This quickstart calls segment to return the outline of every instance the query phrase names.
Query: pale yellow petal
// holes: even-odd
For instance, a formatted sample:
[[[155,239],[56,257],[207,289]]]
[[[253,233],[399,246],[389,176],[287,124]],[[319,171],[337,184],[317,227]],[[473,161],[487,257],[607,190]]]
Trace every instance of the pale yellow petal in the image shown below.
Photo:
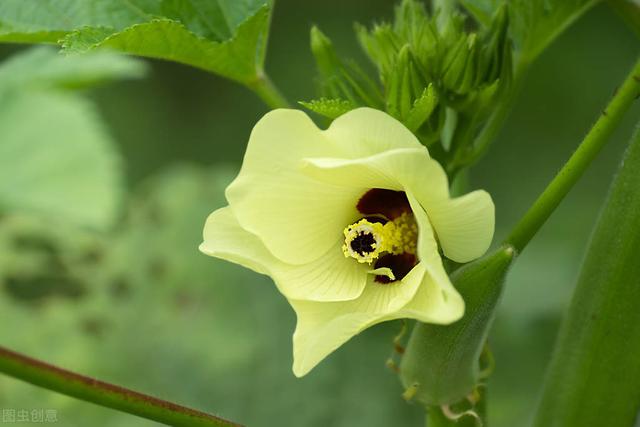
[[[259,238],[240,227],[231,209],[227,206],[219,209],[210,214],[206,221],[203,233],[203,241],[198,250],[206,254],[236,263],[262,274],[270,274],[270,267],[280,263],[266,248]]]
[[[303,112],[292,110],[275,110],[264,116],[253,129],[240,173],[227,189],[226,196],[241,226],[248,231],[260,237],[270,252],[285,262],[293,264],[303,264],[316,260],[332,247],[346,225],[357,219],[356,203],[365,190],[327,184],[310,178],[298,172],[301,158],[333,156],[338,154],[322,133]]]
[[[442,264],[442,260],[438,251],[438,246],[435,237],[434,232],[426,212],[413,193],[408,192],[406,195],[418,226],[418,234],[417,251],[419,260],[424,262],[428,265]]]
[[[353,300],[361,295],[367,282],[369,265],[358,263],[354,259],[345,257],[342,250],[343,239],[340,239],[327,253],[311,263],[300,265],[287,265],[280,262],[271,269],[272,275],[280,290],[287,298],[291,299],[317,301],[342,301]]]
[[[392,150],[366,157],[355,159],[327,158],[304,158],[301,163],[301,169],[303,173],[318,180],[335,185],[352,186],[360,188],[378,188],[396,190],[402,190],[402,185],[398,179],[400,169],[417,156],[428,156],[425,148],[417,148],[408,149],[404,148]]]
[[[450,324],[458,320],[464,315],[465,307],[464,301],[458,292],[454,288],[454,292],[443,290],[442,283],[438,283],[428,272],[424,278],[416,294],[412,300],[396,314],[395,318],[410,318],[415,319],[424,323],[441,324],[445,325]]]
[[[431,158],[428,161],[415,159],[402,165],[402,170],[401,174],[403,186],[406,192],[413,193],[424,207],[431,203],[449,199],[449,184],[447,174],[441,165],[435,160]]]
[[[351,338],[370,326],[388,319],[405,306],[415,295],[424,275],[424,270],[419,263],[401,281],[385,285],[374,282],[372,276],[360,297],[352,301],[325,303],[302,301],[290,301],[297,315],[298,321],[293,339],[294,349],[293,373],[299,377],[307,373],[328,355]]]
[[[203,253],[239,264],[260,273],[272,276],[280,292],[289,299],[296,299],[318,301],[344,301],[357,298],[363,292],[368,276],[369,266],[354,261],[345,257],[341,249],[342,241],[330,249],[327,254],[310,264],[293,265],[282,262],[271,254],[258,237],[241,228],[229,206],[214,211],[208,218],[204,230],[204,241],[199,247]]]
[[[267,113],[257,122],[251,133],[243,161],[241,172],[270,174],[274,172],[281,172],[285,169],[294,169],[299,160],[306,157],[325,157],[340,156],[340,152],[335,149],[335,145],[326,138],[323,133],[303,111],[288,109],[277,109]]]
[[[355,158],[370,156],[389,150],[401,148],[418,148],[423,147],[414,135],[401,123],[386,113],[381,111],[365,107],[352,110],[335,119],[330,126],[323,134],[345,154],[336,157]]]
[[[490,246],[494,234],[495,218],[495,207],[490,195],[481,189],[457,198],[435,202],[424,205],[444,253],[448,258],[461,263],[468,262],[482,256]]]
[[[401,191],[419,192],[424,202],[439,201],[448,198],[449,194],[446,174],[438,162],[430,158],[426,148],[404,148],[391,150],[366,157],[355,159],[321,158],[305,158],[301,163],[301,169],[303,173],[317,180],[330,184],[356,187],[361,188],[378,188]]]
[[[461,318],[464,313],[464,301],[452,284],[449,277],[444,268],[432,227],[426,213],[415,197],[410,193],[406,193],[419,228],[418,247],[418,256],[426,271],[423,281],[413,300],[402,310],[404,316],[416,319],[424,322],[440,324],[448,324]]]

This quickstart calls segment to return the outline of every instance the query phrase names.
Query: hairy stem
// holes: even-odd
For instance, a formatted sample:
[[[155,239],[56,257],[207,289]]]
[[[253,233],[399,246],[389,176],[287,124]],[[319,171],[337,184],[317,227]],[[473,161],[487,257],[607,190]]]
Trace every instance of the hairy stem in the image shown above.
[[[228,427],[240,425],[211,415],[123,388],[74,373],[59,368],[0,347],[0,372],[25,382],[82,400],[165,424],[178,427]]]
[[[267,75],[263,73],[255,80],[247,85],[250,89],[260,97],[266,105],[273,109],[290,107],[289,103],[272,81]]]
[[[598,154],[620,122],[624,114],[630,107],[634,100],[640,93],[640,60],[638,60],[630,73],[618,89],[608,105],[584,139],[578,148],[514,228],[504,243],[514,246],[519,253],[539,230]]]

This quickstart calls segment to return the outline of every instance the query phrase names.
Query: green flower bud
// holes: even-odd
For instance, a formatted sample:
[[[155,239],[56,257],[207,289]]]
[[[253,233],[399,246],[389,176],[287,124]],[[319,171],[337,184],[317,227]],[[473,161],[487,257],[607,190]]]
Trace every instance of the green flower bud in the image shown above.
[[[365,26],[360,25],[356,25],[355,30],[361,47],[378,69],[383,84],[386,84],[397,56],[398,50],[398,46],[401,42],[389,24],[375,25],[370,32]]]
[[[502,247],[497,251],[474,262],[463,266],[452,275],[452,282],[465,300],[466,307],[464,317],[457,322],[446,326],[440,326],[417,323],[411,337],[400,365],[400,378],[405,388],[412,389],[414,399],[425,405],[448,405],[456,403],[470,395],[479,382],[479,361],[503,286],[505,276],[514,258],[515,254],[513,247]]]
[[[408,117],[413,107],[415,100],[422,95],[427,84],[423,77],[419,71],[409,45],[405,45],[400,51],[398,58],[389,77],[389,81],[387,85],[387,109],[390,114],[403,121]]]
[[[438,97],[433,84],[429,84],[429,86],[423,90],[422,94],[415,100],[412,107],[404,121],[405,125],[414,133],[419,129],[432,114],[438,103]]]
[[[323,115],[336,115],[334,105],[365,106],[383,108],[413,131],[424,145],[429,147],[434,157],[446,164],[468,157],[475,138],[510,86],[512,67],[511,53],[512,47],[508,37],[509,20],[506,5],[499,7],[490,22],[484,22],[478,31],[470,32],[466,16],[456,10],[456,2],[445,0],[434,3],[434,11],[431,15],[422,3],[416,0],[404,0],[396,7],[394,23],[378,24],[369,29],[356,25],[357,37],[363,49],[378,70],[380,87],[353,65],[346,66],[338,59],[328,38],[315,27],[312,31],[312,48],[320,70],[322,86],[320,96],[334,101],[329,112],[327,103],[317,102],[311,104],[315,112],[321,107]],[[431,95],[424,99],[428,87]],[[446,135],[440,134],[446,128]]]
[[[442,80],[444,88],[451,90],[455,89],[461,76],[464,72],[467,58],[469,51],[468,46],[469,42],[466,35],[462,34],[458,38],[456,42],[444,57],[442,72]]]
[[[477,72],[477,66],[479,59],[479,53],[480,51],[478,47],[477,38],[475,34],[470,34],[468,37],[468,53],[465,65],[465,70],[457,87],[456,92],[461,94],[465,94],[471,91],[475,88],[475,84]]]
[[[488,39],[483,43],[483,50],[479,66],[478,73],[479,80],[477,84],[492,82],[501,78],[504,80],[505,73],[510,71],[512,66],[511,57],[511,48],[508,36],[508,11],[505,3],[496,12],[492,20],[490,30],[484,37]]]
[[[333,44],[329,38],[317,27],[313,26],[310,32],[310,40],[311,50],[315,58],[319,71],[323,74],[329,75],[333,73],[335,69],[341,65],[339,60],[334,50]]]
[[[330,99],[345,100],[355,107],[365,105],[380,108],[382,104],[382,97],[379,89],[375,82],[371,79],[353,63],[345,64],[338,58],[330,39],[314,26],[310,32],[311,49],[316,61],[320,76],[320,91],[322,96]]]

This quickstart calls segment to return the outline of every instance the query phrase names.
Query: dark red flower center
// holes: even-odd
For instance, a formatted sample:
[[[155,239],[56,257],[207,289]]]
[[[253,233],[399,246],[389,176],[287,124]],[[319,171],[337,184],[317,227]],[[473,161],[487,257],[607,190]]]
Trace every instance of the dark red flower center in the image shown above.
[[[395,220],[404,214],[413,214],[405,192],[374,188],[368,191],[359,199],[356,207],[363,217],[372,222],[379,222],[384,223]],[[374,280],[378,283],[383,284],[393,283],[400,280],[405,277],[418,262],[416,255],[412,253],[403,253],[399,254],[385,254],[375,261],[374,268],[390,268],[396,280],[392,280],[388,277],[384,275],[376,275]],[[373,250],[371,246],[374,242],[373,236],[365,234],[354,239],[352,243],[352,249],[360,253],[364,253],[368,250]],[[354,242],[358,247],[353,247]]]

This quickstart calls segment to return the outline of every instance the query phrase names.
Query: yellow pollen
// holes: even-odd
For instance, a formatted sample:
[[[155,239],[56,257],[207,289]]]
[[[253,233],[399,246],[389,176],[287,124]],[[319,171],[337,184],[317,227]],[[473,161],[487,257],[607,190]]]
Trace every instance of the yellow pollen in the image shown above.
[[[372,263],[383,254],[395,254],[410,253],[415,254],[418,231],[417,225],[412,214],[404,213],[393,221],[389,221],[383,224],[362,219],[344,229],[345,242],[342,248],[345,257],[351,257],[362,263]]]

